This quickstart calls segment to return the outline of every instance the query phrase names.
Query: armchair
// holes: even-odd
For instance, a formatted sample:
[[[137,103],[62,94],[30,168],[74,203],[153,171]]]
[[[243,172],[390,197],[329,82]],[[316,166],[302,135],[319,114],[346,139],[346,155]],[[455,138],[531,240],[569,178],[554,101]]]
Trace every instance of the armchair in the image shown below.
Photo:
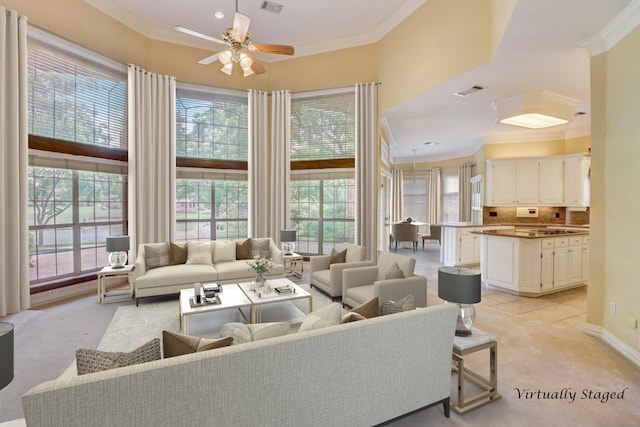
[[[342,298],[343,306],[355,307],[377,296],[381,307],[383,303],[389,300],[397,301],[410,294],[414,296],[417,307],[427,307],[427,281],[426,277],[414,274],[415,259],[410,257],[391,253],[382,253],[378,265],[351,268],[344,270],[342,284]],[[393,268],[396,263],[402,272],[402,278]],[[391,278],[393,276],[399,278]]]
[[[347,249],[345,263],[330,263],[330,255],[318,255],[310,257],[310,286],[313,286],[327,294],[334,300],[342,296],[342,274],[345,269],[359,267],[374,265],[373,261],[364,260],[364,247],[359,245],[344,243],[342,248]]]

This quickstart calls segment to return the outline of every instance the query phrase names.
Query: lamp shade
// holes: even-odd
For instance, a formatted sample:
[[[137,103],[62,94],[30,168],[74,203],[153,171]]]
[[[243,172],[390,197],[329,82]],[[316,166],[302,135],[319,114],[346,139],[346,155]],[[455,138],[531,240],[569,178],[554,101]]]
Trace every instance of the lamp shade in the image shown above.
[[[130,248],[130,240],[129,236],[120,236],[116,237],[106,237],[106,252],[113,252],[128,251]]]
[[[281,230],[280,233],[280,241],[283,242],[295,242],[297,239],[297,235],[296,230]]]
[[[446,301],[461,304],[473,304],[481,301],[481,274],[479,271],[467,268],[449,267],[441,267],[438,271],[438,297]]]
[[[14,325],[10,323],[0,322],[0,389],[2,389],[10,383],[14,377]]]

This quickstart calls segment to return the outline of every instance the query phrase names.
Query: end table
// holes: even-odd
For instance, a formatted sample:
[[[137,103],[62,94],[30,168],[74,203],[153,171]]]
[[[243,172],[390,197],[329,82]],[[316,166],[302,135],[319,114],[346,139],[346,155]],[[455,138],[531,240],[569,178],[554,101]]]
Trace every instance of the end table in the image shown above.
[[[501,398],[497,391],[497,342],[496,337],[478,329],[474,328],[471,335],[463,337],[455,336],[452,357],[452,370],[457,372],[458,381],[458,397],[457,402],[451,401],[451,408],[459,414],[463,414],[471,410]],[[484,349],[489,349],[489,378],[484,377],[466,367],[464,359],[465,355],[479,351]],[[465,396],[465,379],[484,390],[470,397]]]
[[[289,267],[288,272],[292,275],[300,279],[302,278],[303,270],[303,256],[296,253],[289,254],[284,254],[283,256],[285,268],[285,273]],[[298,274],[297,267],[300,264],[300,271]]]
[[[109,266],[105,267],[99,272],[97,273],[98,283],[98,299],[100,304],[108,302],[119,302],[133,299],[134,293],[134,287],[133,272],[135,265],[126,265],[122,268],[113,268]],[[129,290],[118,290],[106,291],[106,281],[107,277],[123,276],[127,275]],[[129,297],[114,300],[110,299],[108,301],[104,298],[116,295],[126,295]]]

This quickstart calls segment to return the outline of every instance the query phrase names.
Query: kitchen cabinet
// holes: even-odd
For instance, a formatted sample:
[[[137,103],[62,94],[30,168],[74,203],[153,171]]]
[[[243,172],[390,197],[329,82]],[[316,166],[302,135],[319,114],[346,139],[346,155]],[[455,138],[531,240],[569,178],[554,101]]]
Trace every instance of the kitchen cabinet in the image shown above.
[[[442,228],[441,257],[440,261],[446,266],[461,266],[476,265],[480,264],[481,254],[480,236],[474,232],[484,230],[513,229],[513,226],[470,226],[448,225],[444,224]]]
[[[590,165],[590,158],[583,155],[571,155],[564,158],[564,205],[571,207],[588,207],[590,202],[590,179],[589,175]]]
[[[564,200],[564,188],[562,184],[564,181],[564,159],[552,157],[548,157],[543,159],[539,160],[539,204],[546,205],[551,205],[555,206],[562,205]]]
[[[590,236],[583,236],[582,241],[582,268],[581,277],[583,282],[588,283],[590,276]]]

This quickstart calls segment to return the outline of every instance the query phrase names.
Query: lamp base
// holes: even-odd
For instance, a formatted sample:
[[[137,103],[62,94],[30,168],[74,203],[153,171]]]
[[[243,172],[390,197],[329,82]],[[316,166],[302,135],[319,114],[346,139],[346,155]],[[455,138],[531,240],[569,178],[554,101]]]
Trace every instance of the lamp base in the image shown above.
[[[117,251],[119,252],[114,252],[110,253],[109,257],[109,261],[111,268],[115,269],[124,268],[127,261],[127,253],[123,251]]]
[[[459,308],[455,336],[468,336],[472,334],[472,328],[475,321],[476,314],[475,308],[472,304],[457,304]]]
[[[282,249],[285,255],[292,255],[295,249],[295,242],[282,242]]]

